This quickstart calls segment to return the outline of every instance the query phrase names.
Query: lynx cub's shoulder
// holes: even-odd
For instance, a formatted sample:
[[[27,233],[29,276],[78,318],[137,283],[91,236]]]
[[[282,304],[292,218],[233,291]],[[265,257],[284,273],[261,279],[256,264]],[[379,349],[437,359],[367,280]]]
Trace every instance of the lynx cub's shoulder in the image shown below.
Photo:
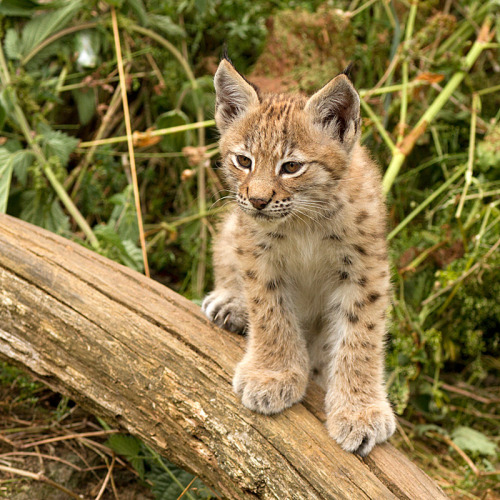
[[[340,74],[312,96],[263,94],[241,76],[227,60],[222,60],[215,76],[216,102],[216,122],[221,134],[220,146],[224,175],[237,203],[223,223],[214,246],[215,290],[204,299],[203,308],[206,315],[218,325],[231,331],[248,333],[247,352],[237,368],[233,384],[245,407],[266,414],[278,413],[302,399],[310,375],[326,389],[327,428],[330,434],[344,449],[365,456],[378,443],[385,441],[395,431],[395,421],[384,387],[384,337],[390,285],[385,235],[385,212],[378,169],[360,144],[360,103],[358,95],[347,76]]]

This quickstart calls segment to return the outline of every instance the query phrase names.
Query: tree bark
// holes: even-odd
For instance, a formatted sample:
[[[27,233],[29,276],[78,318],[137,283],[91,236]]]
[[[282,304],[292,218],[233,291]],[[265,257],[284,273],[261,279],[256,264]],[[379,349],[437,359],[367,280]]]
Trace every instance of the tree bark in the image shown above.
[[[262,416],[245,409],[232,391],[231,381],[235,365],[242,356],[244,339],[217,328],[206,319],[196,305],[163,286],[68,240],[8,216],[0,215],[0,357],[22,367],[53,389],[69,396],[84,408],[139,437],[171,461],[195,474],[226,498],[327,499],[438,499],[447,498],[432,480],[389,444],[379,446],[365,459],[343,452],[328,435],[323,425],[322,390],[312,384],[305,401],[276,416]]]

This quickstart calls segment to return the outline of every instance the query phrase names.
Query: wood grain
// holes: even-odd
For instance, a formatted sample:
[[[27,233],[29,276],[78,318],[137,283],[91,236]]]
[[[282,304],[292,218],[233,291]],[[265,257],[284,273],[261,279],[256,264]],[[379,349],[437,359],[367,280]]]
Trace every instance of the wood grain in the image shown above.
[[[8,216],[0,215],[0,357],[22,367],[55,390],[68,395],[83,407],[118,427],[138,436],[171,461],[197,475],[224,498],[327,499],[439,499],[447,498],[432,480],[389,444],[378,446],[366,460],[344,452],[329,438],[323,425],[322,390],[312,384],[304,402],[276,416],[262,416],[245,409],[232,391],[231,380],[235,365],[243,353],[243,339],[217,328],[207,321],[196,305],[161,285],[63,238]]]

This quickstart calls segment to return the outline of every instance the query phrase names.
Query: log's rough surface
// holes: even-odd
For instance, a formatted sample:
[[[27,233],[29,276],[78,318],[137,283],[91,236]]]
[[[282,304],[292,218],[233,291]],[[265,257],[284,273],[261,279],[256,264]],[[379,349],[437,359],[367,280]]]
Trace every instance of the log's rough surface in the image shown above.
[[[244,340],[215,327],[206,320],[197,306],[161,285],[63,238],[8,216],[0,215],[0,357],[23,367],[54,389],[70,396],[84,408],[139,437],[173,462],[197,475],[224,498],[327,499],[381,499],[438,500],[446,497],[433,481],[389,444],[379,446],[365,459],[343,452],[328,436],[322,422],[322,392],[317,386],[311,386],[305,401],[276,416],[262,416],[245,409],[232,391],[231,380],[235,365],[242,356]]]

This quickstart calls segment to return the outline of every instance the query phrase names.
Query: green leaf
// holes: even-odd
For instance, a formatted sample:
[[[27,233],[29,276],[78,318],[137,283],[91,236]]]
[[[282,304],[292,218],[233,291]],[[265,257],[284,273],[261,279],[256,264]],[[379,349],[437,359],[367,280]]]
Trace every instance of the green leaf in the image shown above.
[[[142,253],[140,249],[130,240],[122,240],[119,234],[109,225],[102,224],[94,227],[94,233],[100,241],[102,248],[102,253],[109,258],[123,264],[128,267],[142,273],[143,268]]]
[[[49,196],[45,193],[33,190],[29,190],[22,193],[21,200],[23,208],[20,215],[21,219],[46,229],[55,233],[62,234],[68,233],[70,229],[69,220],[61,207],[57,198],[54,199],[53,196]]]
[[[4,47],[6,55],[9,59],[17,60],[22,58],[21,50],[21,46],[20,39],[16,30],[12,28],[7,30],[4,41]]]
[[[475,430],[469,427],[464,426],[460,426],[453,431],[451,436],[454,443],[460,448],[465,451],[480,455],[495,456],[496,454],[496,447],[495,443],[482,433]]]
[[[11,182],[13,166],[12,157],[13,155],[5,148],[0,148],[0,213],[6,213],[7,205]]]
[[[0,131],[3,130],[3,126],[5,122],[7,114],[6,110],[5,110],[0,101]]]
[[[192,131],[186,131],[168,135],[162,137],[160,144],[161,149],[168,152],[177,152],[181,151],[183,147],[190,145],[192,142]],[[173,110],[162,114],[157,119],[157,128],[160,129],[173,127],[183,125],[190,123],[188,116],[180,110]]]
[[[34,158],[34,153],[29,150],[17,150],[13,155],[13,170],[14,174],[22,185],[25,187],[27,183],[28,169],[33,162]]]
[[[128,185],[123,192],[110,197],[109,202],[115,205],[108,222],[108,225],[114,228],[122,240],[138,241],[139,235],[137,216],[134,203],[132,186]]]
[[[22,33],[21,51],[22,57],[26,57],[32,50],[49,36],[62,29],[68,24],[82,5],[81,0],[69,0],[65,6],[52,12],[34,16],[24,27]]]
[[[61,131],[55,131],[45,124],[41,123],[38,126],[38,132],[41,136],[40,139],[44,152],[47,157],[55,156],[58,157],[64,167],[68,162],[70,154],[74,151],[79,142],[77,138],[69,136]]]
[[[146,9],[142,0],[127,0],[127,2],[126,2],[134,12],[139,20],[140,24],[143,25],[147,25],[148,23],[148,18]]]
[[[178,37],[182,38],[186,37],[186,33],[184,29],[173,21],[170,16],[154,14],[148,14],[147,19],[149,26],[171,37]]]
[[[108,446],[118,454],[126,458],[134,468],[142,479],[144,478],[145,470],[144,461],[144,457],[141,452],[142,448],[140,440],[134,436],[118,434],[112,434],[105,444]]]
[[[45,7],[34,0],[0,0],[0,15],[11,16],[26,17],[30,17],[34,11]]]
[[[95,89],[91,88],[84,90],[74,90],[72,93],[74,99],[77,105],[79,120],[82,125],[85,125],[90,122],[95,113],[96,109],[96,94]]]
[[[7,87],[0,92],[0,103],[2,107],[5,111],[7,116],[12,116],[14,109],[16,98],[13,88]]]

